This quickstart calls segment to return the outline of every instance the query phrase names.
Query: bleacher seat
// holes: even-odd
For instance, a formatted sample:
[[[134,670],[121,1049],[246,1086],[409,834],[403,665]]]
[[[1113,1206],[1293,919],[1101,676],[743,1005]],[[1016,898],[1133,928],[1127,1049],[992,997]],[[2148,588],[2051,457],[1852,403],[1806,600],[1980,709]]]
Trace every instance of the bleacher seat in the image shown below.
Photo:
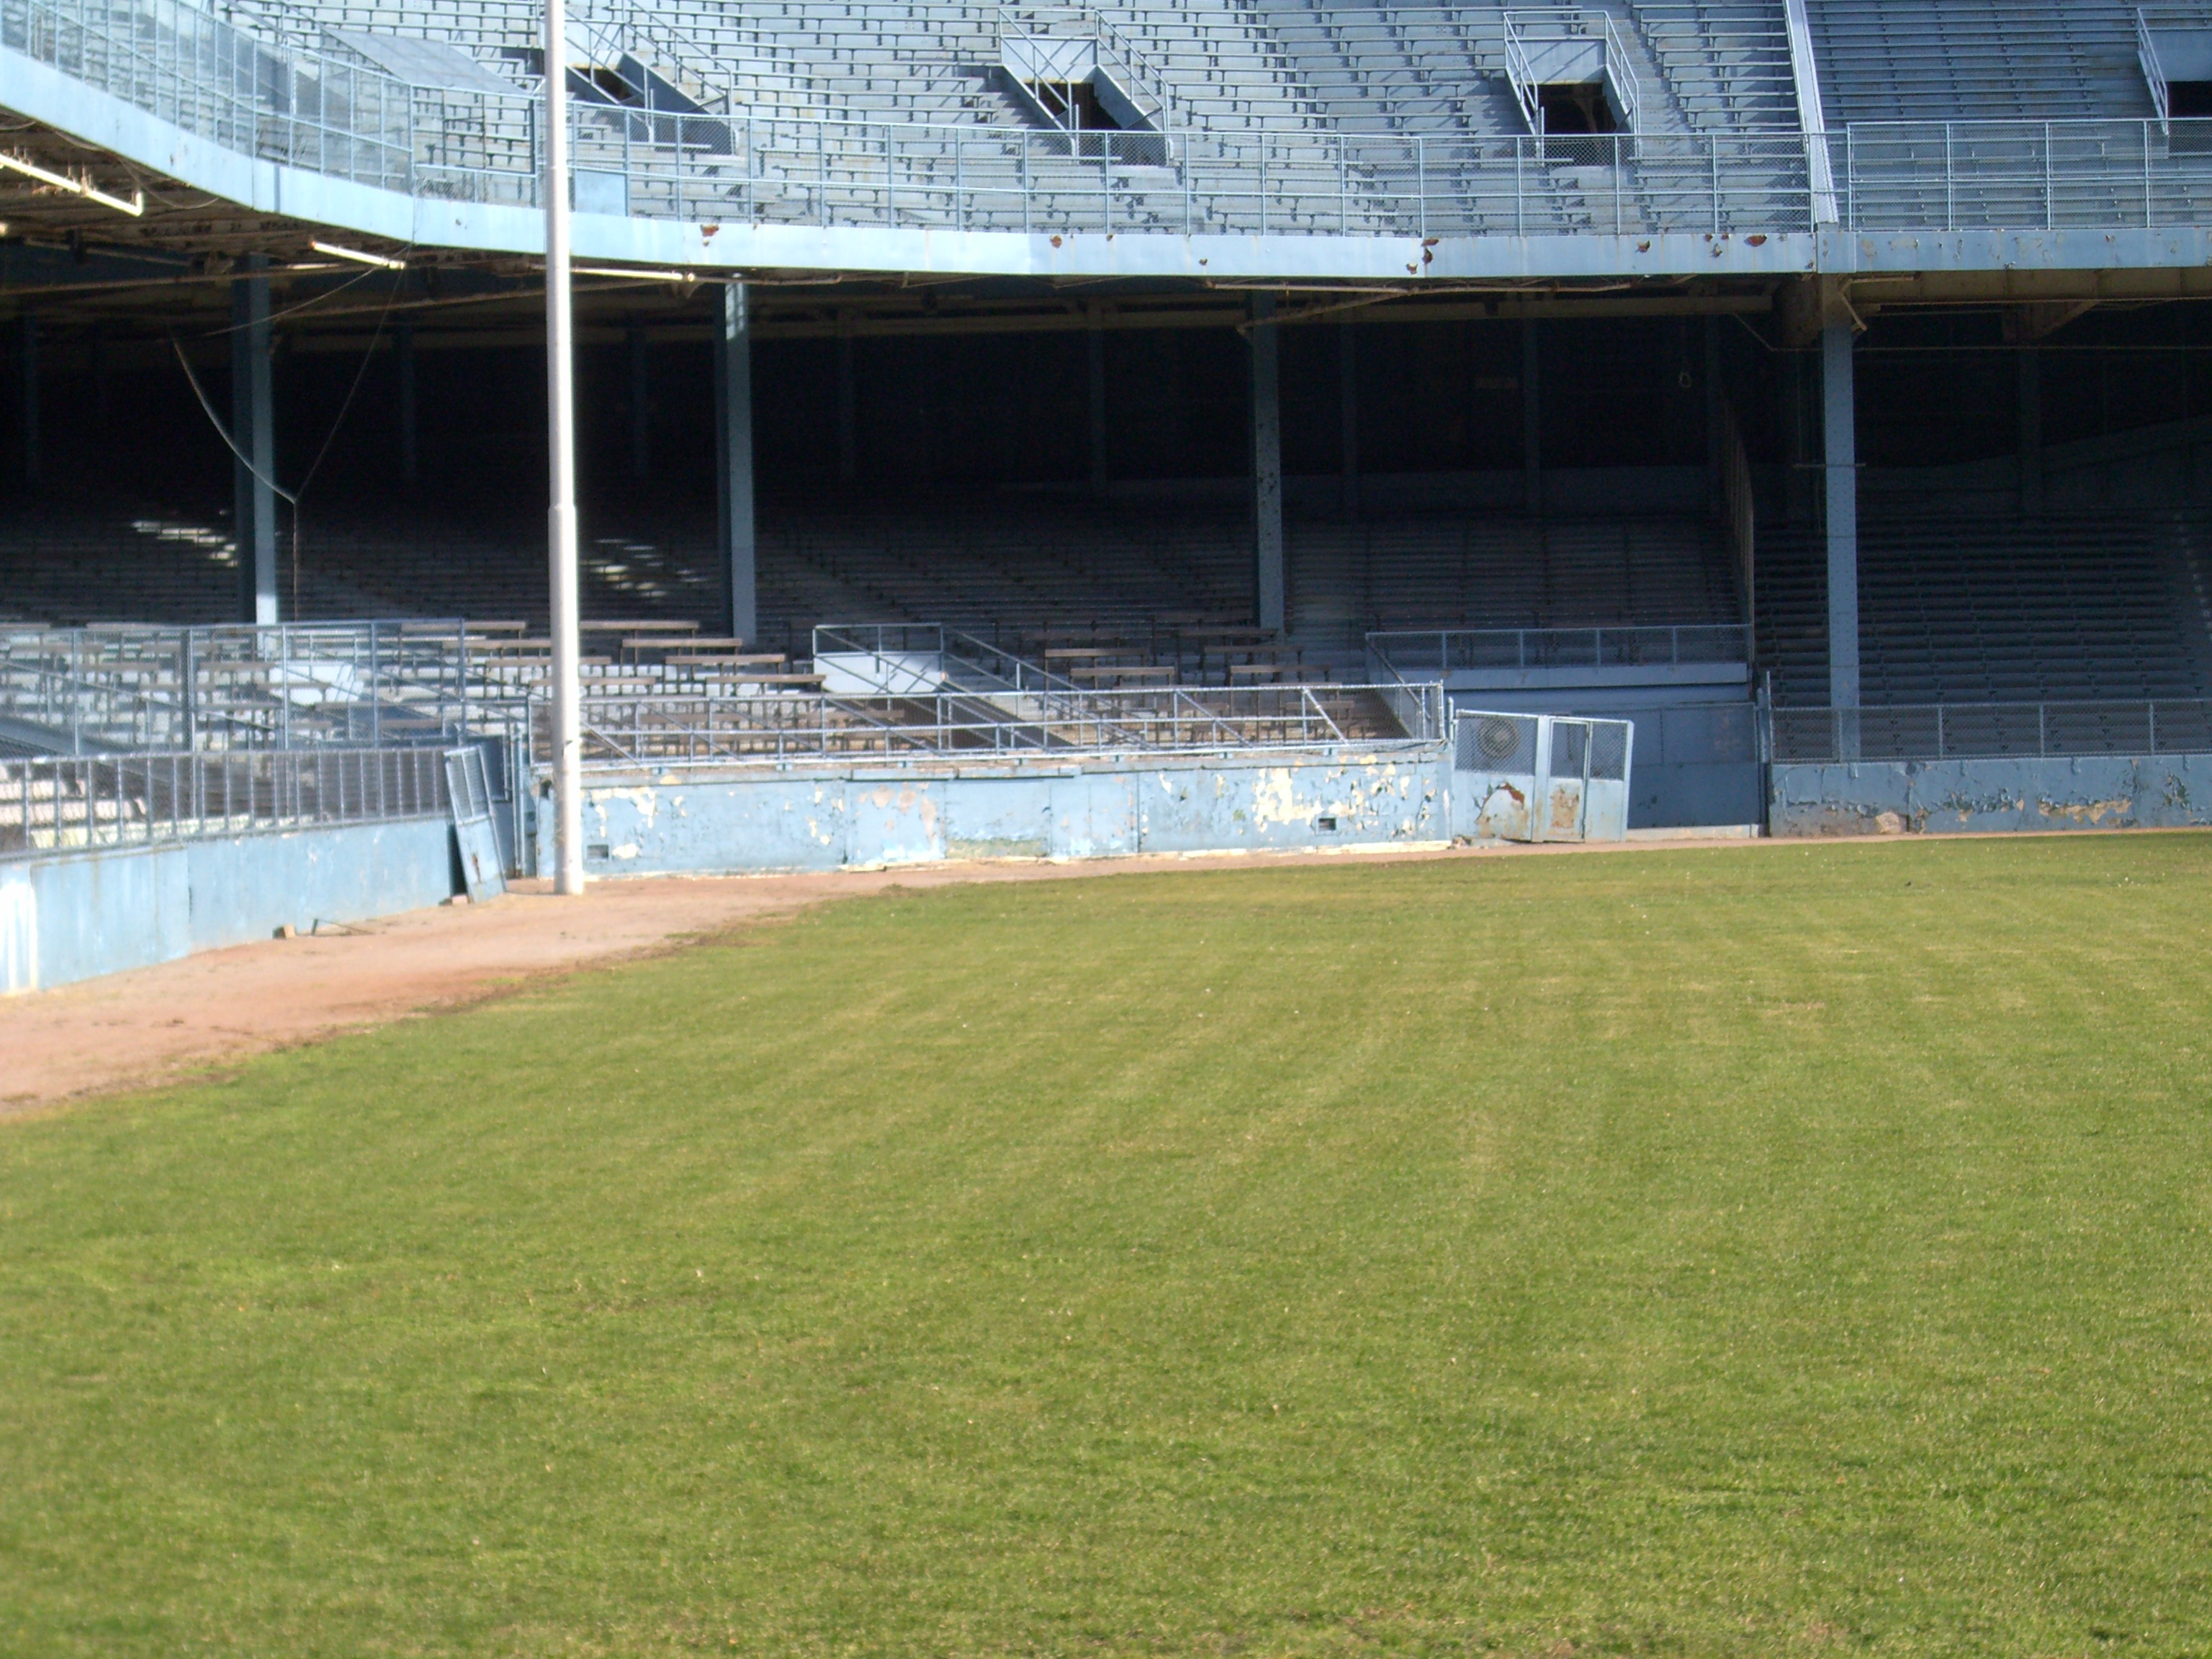
[[[2200,516],[2061,513],[2031,519],[1933,515],[1869,519],[1860,529],[1860,610],[1863,702],[1869,706],[1952,702],[2186,699],[2212,696],[2212,641],[2197,583],[2212,529]],[[1824,544],[1814,532],[1777,530],[1761,534],[1757,581],[1760,669],[1772,672],[1777,702],[1813,706],[1828,702]]]

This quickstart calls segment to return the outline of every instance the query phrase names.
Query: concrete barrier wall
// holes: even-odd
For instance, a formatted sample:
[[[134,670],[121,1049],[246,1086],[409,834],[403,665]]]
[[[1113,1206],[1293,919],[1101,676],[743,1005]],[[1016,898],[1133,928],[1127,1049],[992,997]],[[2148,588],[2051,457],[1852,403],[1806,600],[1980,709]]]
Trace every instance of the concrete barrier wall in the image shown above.
[[[2059,759],[1989,759],[1830,764],[1776,764],[1771,769],[1769,828],[1776,836],[1803,836],[2202,826],[2212,823],[2212,755]]]
[[[586,871],[596,875],[806,871],[981,858],[1087,858],[1152,854],[1442,844],[1449,840],[1449,756],[1438,744],[1408,751],[1229,761],[1176,757],[1143,766],[1108,763],[1038,765],[857,767],[799,773],[750,769],[595,778],[585,793]],[[550,838],[554,813],[540,810],[541,836]],[[540,847],[540,868],[552,867],[550,839]]]
[[[272,935],[287,923],[305,932],[317,921],[355,921],[438,903],[455,892],[451,823],[441,817],[191,841],[150,847],[82,851],[0,864],[0,994],[47,988]]]

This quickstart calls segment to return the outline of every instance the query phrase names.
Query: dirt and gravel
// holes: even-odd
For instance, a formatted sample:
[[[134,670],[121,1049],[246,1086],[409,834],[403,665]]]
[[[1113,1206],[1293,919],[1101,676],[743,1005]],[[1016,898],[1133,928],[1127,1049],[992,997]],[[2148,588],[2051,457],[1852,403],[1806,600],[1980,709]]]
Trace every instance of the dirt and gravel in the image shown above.
[[[636,879],[595,883],[581,900],[561,899],[532,882],[491,904],[426,909],[288,939],[258,942],[0,1001],[0,1117],[43,1110],[87,1097],[218,1073],[243,1058],[483,999],[561,971],[669,948],[744,925],[787,917],[811,903],[883,890],[988,880],[1036,880],[1174,870],[1318,864],[1313,854],[1119,860],[1077,863],[952,864],[882,871],[750,878]],[[1362,861],[1521,856],[1568,848],[1495,848],[1348,855]]]

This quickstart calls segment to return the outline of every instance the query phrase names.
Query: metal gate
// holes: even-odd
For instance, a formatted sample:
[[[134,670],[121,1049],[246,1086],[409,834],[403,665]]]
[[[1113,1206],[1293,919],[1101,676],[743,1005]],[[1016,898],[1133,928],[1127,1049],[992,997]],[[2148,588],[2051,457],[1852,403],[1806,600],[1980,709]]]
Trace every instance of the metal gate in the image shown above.
[[[1453,833],[1464,837],[1528,842],[1617,841],[1626,839],[1632,722],[1461,709],[1454,716]]]
[[[494,817],[494,804],[483,750],[471,746],[447,751],[444,759],[451,809],[461,857],[465,887],[471,902],[479,902],[505,894],[504,868]]]

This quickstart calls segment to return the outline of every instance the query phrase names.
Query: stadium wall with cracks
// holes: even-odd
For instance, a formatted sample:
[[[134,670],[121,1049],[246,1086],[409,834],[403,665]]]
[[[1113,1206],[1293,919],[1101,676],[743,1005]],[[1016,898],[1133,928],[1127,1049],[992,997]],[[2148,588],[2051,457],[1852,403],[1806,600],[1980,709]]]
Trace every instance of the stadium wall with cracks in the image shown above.
[[[265,938],[288,924],[305,933],[316,924],[358,921],[439,903],[457,891],[452,823],[442,817],[62,853],[0,865],[0,995],[40,989]]]
[[[1778,836],[2212,826],[2212,755],[2033,759],[2005,758],[1817,764],[1775,763],[1771,769],[1769,830]]]

